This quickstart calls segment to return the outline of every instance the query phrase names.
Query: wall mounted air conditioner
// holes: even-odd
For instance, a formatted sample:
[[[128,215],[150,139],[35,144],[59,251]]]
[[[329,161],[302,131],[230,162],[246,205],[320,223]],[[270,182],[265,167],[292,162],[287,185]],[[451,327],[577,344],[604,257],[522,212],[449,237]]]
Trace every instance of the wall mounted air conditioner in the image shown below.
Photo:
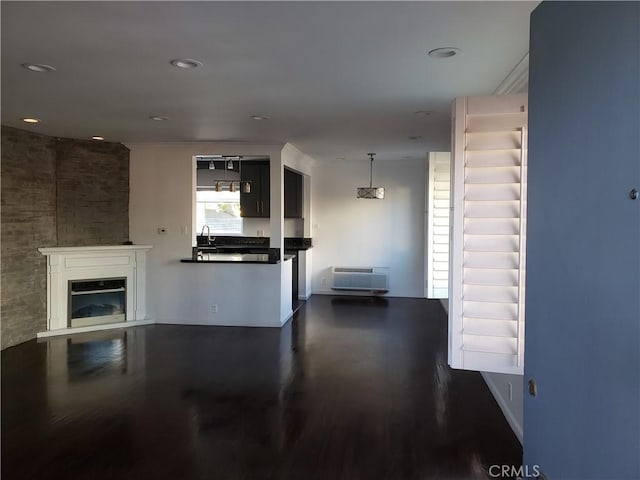
[[[385,293],[389,291],[389,267],[332,267],[332,290],[361,290]]]

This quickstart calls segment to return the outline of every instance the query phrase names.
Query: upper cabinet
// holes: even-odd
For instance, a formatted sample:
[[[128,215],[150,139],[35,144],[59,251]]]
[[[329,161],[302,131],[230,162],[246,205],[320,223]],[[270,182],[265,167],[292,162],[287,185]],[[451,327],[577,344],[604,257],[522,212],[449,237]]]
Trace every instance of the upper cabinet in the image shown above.
[[[243,161],[241,169],[242,182],[249,182],[250,186],[250,193],[241,192],[240,196],[241,216],[246,218],[251,217],[270,218],[270,166],[269,161]]]
[[[284,170],[284,218],[303,218],[303,176],[286,168]]]

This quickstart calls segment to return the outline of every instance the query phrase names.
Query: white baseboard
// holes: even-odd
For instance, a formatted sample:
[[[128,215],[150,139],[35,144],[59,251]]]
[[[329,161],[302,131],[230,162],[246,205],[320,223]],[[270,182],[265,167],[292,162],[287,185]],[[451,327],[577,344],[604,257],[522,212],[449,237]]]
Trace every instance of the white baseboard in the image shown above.
[[[440,301],[444,309],[447,313],[448,315],[449,309],[448,298],[446,299],[440,299]]]
[[[293,311],[290,311],[286,316],[281,319],[281,325],[279,326],[284,326],[293,316],[294,315]]]
[[[495,384],[490,376],[486,375],[485,372],[480,372],[484,380],[499,406],[508,423],[521,444],[523,444],[523,427],[520,419],[516,418],[516,415],[511,410],[505,398],[502,396],[500,391]]]
[[[61,329],[39,332],[36,334],[36,338],[46,338],[56,336],[99,331],[131,327],[147,325],[155,323],[152,319],[143,319],[145,320],[130,321],[108,324],[101,324]]]
[[[361,290],[316,290],[312,292],[312,295],[321,295],[344,296],[355,296],[372,297],[395,298],[417,298],[424,299],[424,296],[396,295],[387,293],[381,294],[375,294],[368,290],[363,291]]]

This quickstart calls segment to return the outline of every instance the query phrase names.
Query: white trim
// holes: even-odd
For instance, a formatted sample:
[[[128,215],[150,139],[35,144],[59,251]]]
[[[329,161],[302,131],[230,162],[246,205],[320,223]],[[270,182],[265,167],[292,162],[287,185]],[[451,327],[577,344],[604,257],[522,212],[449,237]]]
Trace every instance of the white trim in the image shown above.
[[[66,328],[39,332],[36,334],[36,338],[46,338],[56,336],[90,332],[108,330],[126,328],[147,325],[156,323],[151,319],[145,319],[143,320],[129,321],[109,324],[95,325],[80,327]]]
[[[480,372],[484,380],[502,412],[509,425],[521,444],[523,444],[523,426],[510,409],[508,404],[504,397],[501,394],[498,388],[490,377],[484,372]]]
[[[157,320],[153,323],[160,325],[200,326],[213,327],[228,327],[271,328],[280,328],[293,314],[283,322],[280,318],[272,322],[264,322],[250,323],[233,321],[217,320],[214,322],[201,322],[189,320],[190,321],[182,321],[175,318],[164,320]]]
[[[466,145],[466,122],[467,100],[466,96],[454,99],[452,111],[452,148],[450,165],[451,171],[450,176],[451,182],[450,189],[450,222],[449,245],[449,277],[448,344],[448,364],[457,368],[464,364],[462,350],[462,278],[463,266],[462,262],[464,249],[463,220],[463,215],[457,213],[462,213],[464,206],[464,157]],[[459,168],[461,164],[463,168]]]
[[[397,295],[388,293],[380,294],[375,294],[368,290],[367,291],[353,290],[343,291],[345,290],[314,290],[311,295],[322,295],[337,296],[366,297],[389,298],[412,298],[423,299],[426,297],[417,295],[415,296],[401,295]]]
[[[293,318],[294,314],[293,310],[291,310],[291,312],[287,314],[287,316],[283,319],[281,319],[281,325],[279,326],[284,326],[287,322]]]
[[[119,314],[105,315],[85,317],[78,318],[74,318],[70,320],[71,324],[71,328],[93,326],[111,323],[121,323],[125,321],[125,316],[124,312]]]
[[[448,315],[449,309],[449,302],[448,298],[444,298],[439,300],[443,308]]]
[[[44,255],[49,255],[56,254],[60,255],[67,254],[77,254],[87,252],[94,253],[102,251],[110,252],[115,251],[138,250],[149,250],[154,247],[151,245],[107,245],[103,246],[68,247],[58,247],[38,248],[38,251]]]
[[[528,51],[518,63],[509,73],[494,91],[493,95],[502,95],[514,93],[524,93],[528,90],[529,58],[529,53]]]

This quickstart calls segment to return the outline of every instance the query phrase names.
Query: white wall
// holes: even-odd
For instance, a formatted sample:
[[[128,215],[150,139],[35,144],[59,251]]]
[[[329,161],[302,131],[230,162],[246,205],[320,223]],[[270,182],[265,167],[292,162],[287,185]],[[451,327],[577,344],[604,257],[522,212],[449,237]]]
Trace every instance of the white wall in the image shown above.
[[[162,143],[158,144],[130,144],[130,239],[137,244],[150,244],[155,247],[148,254],[148,315],[160,323],[278,326],[289,317],[291,309],[282,304],[283,289],[290,288],[290,278],[284,270],[290,267],[290,262],[270,265],[183,264],[180,259],[190,257],[195,233],[192,228],[195,175],[193,156],[197,154],[216,153],[226,155],[269,155],[271,162],[271,246],[281,246],[283,229],[282,174],[281,145],[254,145],[211,143]],[[166,228],[166,234],[158,234],[158,227]],[[213,313],[211,307],[218,304],[218,311]]]
[[[385,187],[385,200],[356,199],[356,187],[369,186],[369,160],[358,161],[334,162],[313,166],[311,179],[312,199],[313,270],[311,279],[313,293],[337,293],[330,290],[330,267],[335,266],[365,266],[390,267],[390,296],[411,297],[424,297],[424,228],[426,181],[425,160],[374,161],[373,170],[374,186]]]
[[[256,236],[270,237],[270,232],[271,230],[269,218],[244,218],[242,235],[255,237]],[[284,237],[302,237],[304,234],[304,223],[302,219],[284,218]]]

